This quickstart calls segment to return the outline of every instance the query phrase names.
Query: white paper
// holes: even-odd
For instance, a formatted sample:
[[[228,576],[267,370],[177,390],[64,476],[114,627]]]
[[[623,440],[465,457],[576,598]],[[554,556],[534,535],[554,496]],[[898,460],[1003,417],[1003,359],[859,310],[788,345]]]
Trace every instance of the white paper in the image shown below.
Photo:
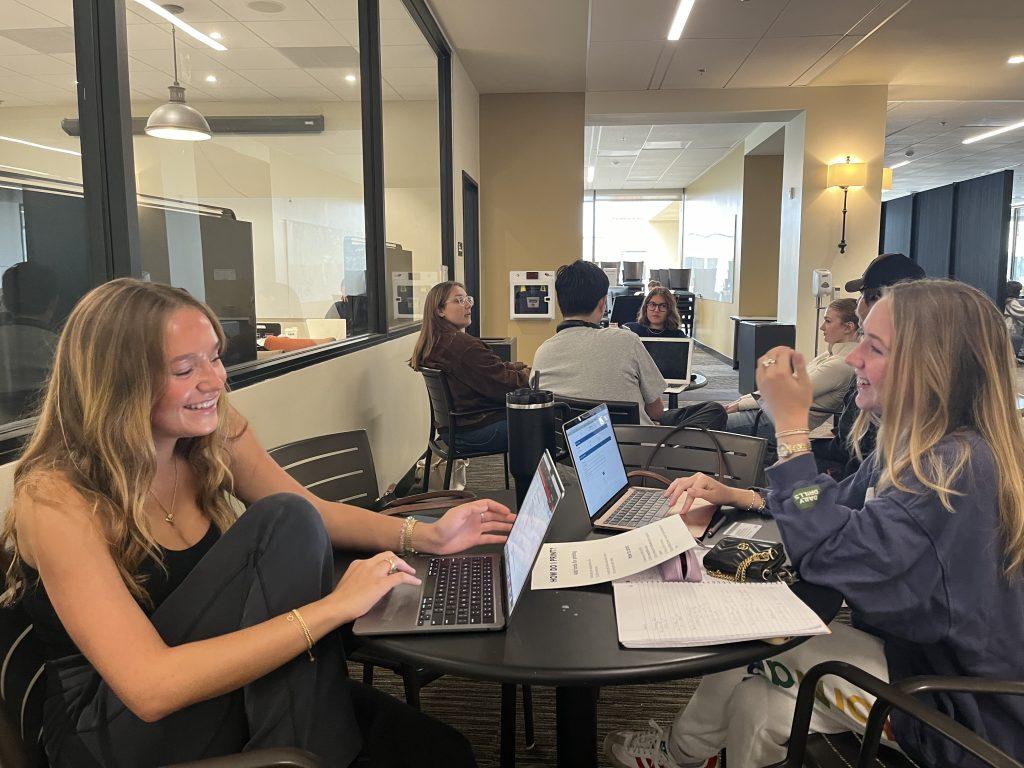
[[[680,515],[670,515],[654,523],[616,535],[590,541],[559,543],[547,543],[542,547],[532,573],[531,589],[557,589],[596,584],[635,574],[664,562],[698,545]]]
[[[737,522],[732,525],[724,532],[723,536],[727,536],[741,538],[753,539],[760,530],[762,525],[753,523],[743,523]]]
[[[712,579],[698,583],[680,582],[649,582],[617,583],[613,585],[619,642],[626,647],[685,647],[711,645],[754,639],[825,634],[830,631],[814,612],[783,583],[740,584]]]

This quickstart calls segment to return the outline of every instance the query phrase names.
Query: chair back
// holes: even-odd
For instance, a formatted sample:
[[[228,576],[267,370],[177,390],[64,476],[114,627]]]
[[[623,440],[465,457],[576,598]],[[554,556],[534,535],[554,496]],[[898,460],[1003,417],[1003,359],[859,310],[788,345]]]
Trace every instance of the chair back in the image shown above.
[[[726,476],[720,477],[719,455],[715,444],[702,429],[684,429],[673,435],[654,457],[649,469],[672,479],[702,472],[732,487],[745,488],[762,485],[763,465],[767,444],[762,438],[717,431],[710,432],[717,439],[725,458]],[[661,426],[634,426],[621,424],[614,427],[624,465],[628,471],[643,468],[657,445],[674,428]]]
[[[440,370],[425,367],[421,367],[420,371],[424,378],[431,408],[432,430],[440,429],[450,429],[451,415],[453,408],[453,397],[445,373]]]
[[[585,399],[554,394],[554,401],[568,406],[568,413],[559,413],[560,408],[556,410],[556,421],[558,428],[563,423],[584,413],[603,403],[607,405],[612,424],[640,424],[639,404],[635,402]]]
[[[322,435],[301,440],[272,449],[268,452],[281,467],[304,487],[325,500],[343,502],[368,508],[379,496],[378,487],[372,454],[365,429],[346,432]]]
[[[614,298],[610,314],[609,322],[612,324],[622,324],[636,321],[639,312],[644,300],[644,295],[619,295]]]

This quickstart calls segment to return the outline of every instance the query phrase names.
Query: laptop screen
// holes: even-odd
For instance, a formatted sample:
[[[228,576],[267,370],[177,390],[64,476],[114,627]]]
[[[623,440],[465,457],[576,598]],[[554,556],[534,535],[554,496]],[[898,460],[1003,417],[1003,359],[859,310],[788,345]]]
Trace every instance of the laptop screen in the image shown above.
[[[642,343],[654,361],[662,375],[665,379],[689,381],[690,373],[690,355],[692,339],[656,339],[642,338]]]
[[[621,455],[616,441],[610,416],[606,405],[602,404],[579,417],[576,422],[567,424],[565,431],[566,440],[590,516],[594,518],[615,495],[628,484]]]
[[[546,450],[542,456],[504,547],[506,590],[509,616],[514,609],[523,588],[529,577],[555,509],[566,492],[549,454]]]

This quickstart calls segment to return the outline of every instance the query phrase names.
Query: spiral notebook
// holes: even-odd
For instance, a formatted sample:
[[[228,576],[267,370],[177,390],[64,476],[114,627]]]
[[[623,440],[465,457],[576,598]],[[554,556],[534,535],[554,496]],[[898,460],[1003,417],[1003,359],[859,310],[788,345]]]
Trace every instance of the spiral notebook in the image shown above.
[[[613,584],[617,628],[620,645],[629,648],[662,648],[704,646],[761,639],[829,634],[830,630],[808,606],[783,583],[737,583],[712,579],[699,582],[617,582]]]

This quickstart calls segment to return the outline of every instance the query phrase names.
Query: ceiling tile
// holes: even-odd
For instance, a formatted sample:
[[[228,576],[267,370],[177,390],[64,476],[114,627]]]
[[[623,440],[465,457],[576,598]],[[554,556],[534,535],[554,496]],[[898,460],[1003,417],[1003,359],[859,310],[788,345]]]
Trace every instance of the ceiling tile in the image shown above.
[[[288,69],[297,67],[294,63],[275,49],[268,47],[261,48],[246,48],[230,49],[225,52],[218,53],[215,58],[216,61],[231,69]]]
[[[225,53],[231,53],[238,49],[263,48],[269,47],[266,42],[242,23],[235,21],[206,21],[192,24],[196,29],[205,34],[217,33],[221,36],[218,40],[229,50]],[[186,42],[193,47],[200,47],[207,48],[204,44],[186,37]],[[226,52],[217,52],[221,54]]]
[[[437,90],[436,86],[432,87],[424,86],[403,86],[395,85],[394,88],[402,97],[405,101],[437,101]]]
[[[408,19],[409,15],[408,11],[401,0],[380,0],[379,5],[380,18],[389,20],[398,19]],[[328,2],[334,0],[324,0]],[[345,0],[351,2],[354,0]]]
[[[28,29],[6,30],[0,31],[1,36],[28,49],[27,51],[11,51],[8,53],[40,53],[44,54],[69,53],[74,53],[75,49],[74,33],[70,27],[46,27]]]
[[[71,79],[75,79],[75,66],[51,56],[39,54],[31,55],[0,56],[0,67],[8,69],[25,75],[48,74],[61,74],[68,75]]]
[[[678,0],[649,0],[643,3],[627,2],[620,0],[591,0],[591,11],[590,39],[592,46],[594,42],[665,41],[678,3]]]
[[[358,20],[358,4],[357,0],[309,0],[310,4],[325,18],[329,20]],[[381,2],[381,13],[383,13],[385,3]]]
[[[597,42],[590,45],[587,64],[587,89],[593,91],[646,90],[650,83],[661,49],[661,45],[644,42]]]
[[[665,90],[696,88],[720,88],[724,87],[756,45],[757,39],[683,39],[675,50],[665,76],[660,85],[660,89]],[[701,69],[706,70],[702,75]]]
[[[261,21],[257,22],[245,22],[248,28],[274,47],[303,47],[342,46],[347,45],[347,40],[331,26],[320,21],[286,21],[274,22]]]
[[[29,4],[23,4],[14,0],[0,0],[0,28],[7,29],[19,29],[53,27],[63,26],[63,22],[32,9]]]
[[[413,86],[423,88],[433,88],[436,94],[438,79],[438,73],[436,67],[391,67],[382,69],[382,76],[393,86]]]
[[[128,49],[130,53],[149,50],[170,51],[172,47],[172,38],[169,30],[154,24],[128,24],[127,32]]]
[[[233,18],[240,21],[269,22],[307,20],[319,20],[324,17],[306,0],[264,0],[260,3],[255,3],[250,0],[214,0],[217,4]],[[275,12],[269,12],[252,9],[251,4],[259,7],[276,8]]]
[[[381,45],[414,45],[424,43],[424,35],[408,15],[404,18],[388,19],[380,19],[380,37]]]
[[[323,88],[311,75],[303,70],[296,68],[294,69],[266,70],[237,70],[237,73],[253,83],[277,95],[275,91],[289,88],[293,88],[317,90]]]
[[[840,38],[836,36],[813,37],[781,38],[765,38],[758,44],[728,85],[732,88],[776,87],[789,86],[805,71],[815,64]]]
[[[184,0],[180,3],[185,9],[180,16],[181,19],[191,24],[198,22],[215,21],[230,21],[232,17],[211,0]],[[170,27],[169,23],[145,7],[130,1],[125,3],[140,17],[147,21]]]
[[[7,55],[30,55],[37,52],[32,49],[14,41],[7,37],[3,31],[0,31],[0,56]]]
[[[766,37],[800,37],[822,35],[844,35],[856,26],[858,22],[878,4],[878,0],[842,0],[842,2],[822,2],[822,0],[791,0],[767,33]]]
[[[790,0],[758,0],[754,2],[744,2],[740,0],[697,0],[683,32],[683,39],[696,38],[760,38]]]
[[[437,67],[437,58],[433,50],[424,44],[401,46],[386,45],[381,47],[381,61],[382,67],[399,67],[410,66],[414,67],[427,66]]]
[[[286,101],[316,101],[335,102],[339,99],[328,89],[316,82],[314,87],[300,87],[296,88],[282,87],[268,87],[264,89],[270,93],[280,99]]]

